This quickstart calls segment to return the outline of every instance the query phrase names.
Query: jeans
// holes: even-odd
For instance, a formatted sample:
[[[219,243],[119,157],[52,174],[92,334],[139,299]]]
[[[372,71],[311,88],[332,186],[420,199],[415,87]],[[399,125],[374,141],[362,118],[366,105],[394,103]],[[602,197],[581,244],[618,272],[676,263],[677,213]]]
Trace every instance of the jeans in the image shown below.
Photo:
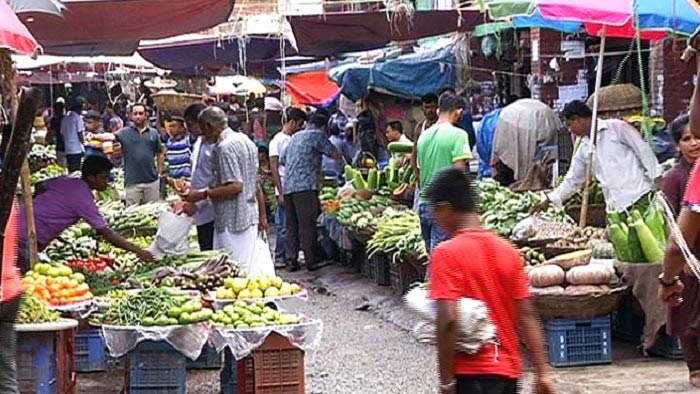
[[[276,231],[275,261],[285,261],[286,241],[285,208],[284,204],[278,204],[278,206],[274,216]]]
[[[518,390],[518,380],[498,376],[482,375],[477,375],[473,376],[456,376],[456,394],[517,394]]]
[[[19,296],[14,299],[0,303],[0,393],[7,394],[18,394],[17,368],[16,359],[16,333],[14,327],[14,323],[22,296]]]
[[[208,251],[213,250],[214,230],[214,221],[197,226],[197,234],[198,242],[201,251]]]
[[[430,254],[437,245],[448,238],[448,234],[437,225],[432,208],[426,203],[420,203],[418,207],[418,212],[420,220],[422,234],[425,242],[427,251]]]

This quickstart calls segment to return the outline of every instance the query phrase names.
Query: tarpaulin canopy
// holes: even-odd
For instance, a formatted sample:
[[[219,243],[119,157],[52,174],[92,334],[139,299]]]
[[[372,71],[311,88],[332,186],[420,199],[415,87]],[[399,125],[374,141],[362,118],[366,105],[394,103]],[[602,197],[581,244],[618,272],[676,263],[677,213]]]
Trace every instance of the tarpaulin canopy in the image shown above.
[[[155,39],[200,31],[227,21],[232,12],[234,1],[227,0],[62,0],[61,4],[65,7],[60,16],[51,13],[39,12],[30,9],[18,9],[17,13],[43,47],[46,53],[58,55],[129,55],[133,53],[141,39]]]
[[[12,58],[15,63],[18,70],[46,71],[55,73],[62,72],[67,72],[71,73],[80,72],[94,72],[101,73],[118,68],[156,71],[156,67],[136,53],[131,56],[97,56],[93,57],[75,56],[77,57],[63,56],[40,55],[35,59],[29,56],[15,55]]]
[[[239,63],[244,60],[246,65],[275,60],[280,56],[280,38],[263,36],[248,36],[239,38],[235,37],[224,39],[217,37],[200,37],[193,39],[186,39],[179,41],[148,44],[140,46],[138,51],[145,59],[162,68],[173,70],[176,74],[191,75],[215,75],[220,74],[222,70],[233,70],[243,73]],[[288,40],[285,44],[286,55],[292,55],[296,52]]]
[[[12,9],[4,2],[0,0],[0,48],[6,48],[19,53],[31,54],[37,49],[38,45],[36,41],[32,35],[17,17]]]
[[[340,95],[340,88],[334,82],[330,81],[326,70],[321,70],[317,71],[312,71],[298,74],[288,75],[285,88],[295,103],[320,106],[326,106],[335,100]]]
[[[389,21],[387,17],[392,17],[392,13],[388,13],[384,11],[335,14],[288,16],[300,54],[321,56],[342,54],[341,53],[381,48],[393,41],[404,41],[439,35],[457,31],[471,31],[475,25],[484,22],[484,16],[476,11],[416,11],[411,17],[394,15],[395,21]]]
[[[438,48],[402,56],[398,58],[372,64],[352,64],[339,66],[331,70],[329,74],[330,78],[340,86],[342,94],[354,101],[358,100],[368,95],[370,89],[393,95],[411,98],[417,98],[429,93],[435,93],[449,87],[453,87],[456,79],[455,66],[456,59],[453,53],[454,44],[450,44]]]

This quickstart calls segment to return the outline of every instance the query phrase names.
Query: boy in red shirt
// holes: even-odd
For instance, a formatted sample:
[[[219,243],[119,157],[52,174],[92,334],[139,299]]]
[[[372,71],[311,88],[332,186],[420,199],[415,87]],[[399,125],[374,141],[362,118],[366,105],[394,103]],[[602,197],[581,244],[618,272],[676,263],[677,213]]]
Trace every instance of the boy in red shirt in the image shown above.
[[[528,283],[519,254],[511,245],[494,234],[481,228],[479,221],[477,195],[471,182],[463,171],[455,168],[446,168],[436,175],[427,192],[428,199],[433,206],[438,225],[450,233],[451,239],[440,244],[433,252],[431,267],[430,297],[438,302],[438,350],[441,393],[458,394],[517,394],[522,368],[517,329],[520,328],[536,372],[535,389],[536,394],[548,394],[556,392],[548,374],[541,327],[535,315],[534,308],[529,298]],[[462,297],[483,301],[488,308],[491,320],[496,327],[498,344],[486,344],[475,356],[456,352],[457,322],[458,318],[457,303]]]

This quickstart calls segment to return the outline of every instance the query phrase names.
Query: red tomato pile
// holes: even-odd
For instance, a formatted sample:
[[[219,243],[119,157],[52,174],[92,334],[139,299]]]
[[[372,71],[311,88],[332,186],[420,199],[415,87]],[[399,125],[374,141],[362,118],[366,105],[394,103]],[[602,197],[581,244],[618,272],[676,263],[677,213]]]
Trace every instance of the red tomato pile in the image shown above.
[[[95,257],[86,259],[75,259],[67,263],[68,266],[75,269],[77,268],[82,269],[86,271],[93,272],[104,272],[106,268],[111,267],[114,263],[114,259],[110,257],[106,256],[99,256]]]

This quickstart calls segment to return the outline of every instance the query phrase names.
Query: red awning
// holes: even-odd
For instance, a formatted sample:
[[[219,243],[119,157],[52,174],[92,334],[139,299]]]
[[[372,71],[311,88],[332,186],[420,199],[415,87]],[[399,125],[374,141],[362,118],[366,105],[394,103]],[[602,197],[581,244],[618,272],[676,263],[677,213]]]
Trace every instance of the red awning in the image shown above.
[[[301,55],[318,56],[336,55],[343,53],[381,48],[385,46],[392,41],[405,41],[434,36],[457,31],[470,31],[477,25],[484,22],[484,15],[477,11],[416,11],[412,17],[399,17],[393,22],[387,21],[387,13],[382,11],[333,14],[293,16],[288,17]]]
[[[287,91],[291,96],[295,104],[318,105],[326,105],[335,99],[340,92],[340,88],[334,83],[328,79],[328,75],[326,70],[315,71],[291,75],[287,76],[286,87]]]
[[[66,7],[61,16],[38,12],[26,12],[20,11],[18,15],[44,48],[46,53],[61,55],[128,55],[134,52],[141,39],[157,39],[205,30],[228,20],[233,8],[234,0],[63,0],[62,4]]]

